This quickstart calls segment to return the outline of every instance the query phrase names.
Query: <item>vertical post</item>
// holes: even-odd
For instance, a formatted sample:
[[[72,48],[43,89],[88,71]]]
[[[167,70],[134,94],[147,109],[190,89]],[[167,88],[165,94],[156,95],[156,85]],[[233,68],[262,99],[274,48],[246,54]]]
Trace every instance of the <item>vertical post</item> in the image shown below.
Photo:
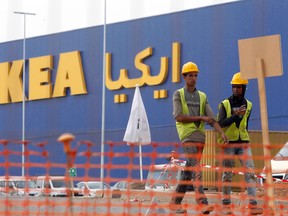
[[[142,160],[142,142],[140,138],[139,145],[139,157],[140,171],[140,177],[141,183],[143,180],[143,167],[142,163],[143,165]]]
[[[139,154],[139,158],[140,174],[140,178],[141,182],[143,181],[142,160],[142,138],[140,132],[140,109],[138,106],[138,111],[136,112],[138,112],[137,116],[138,114],[137,127],[137,133],[138,139],[139,141],[138,140]],[[139,86],[137,83],[136,88],[139,88]],[[137,102],[139,103],[139,101]],[[139,104],[137,105],[139,106]],[[135,90],[136,92],[136,89]]]
[[[23,71],[22,78],[23,76],[22,85],[22,123],[22,176],[26,175],[25,174],[24,163],[25,165],[25,146],[23,142],[25,141],[25,109],[26,99],[25,92],[26,74],[26,14],[24,14],[24,25],[23,23],[24,28],[23,33],[24,31],[23,42]]]
[[[257,58],[256,61],[256,66],[258,81],[258,87],[260,102],[260,108],[261,106],[260,112],[261,116],[262,134],[263,148],[264,154],[265,170],[266,174],[267,194],[268,206],[274,211],[274,200],[273,179],[272,179],[271,158],[270,149],[269,132],[267,113],[266,91],[265,84],[265,79],[264,72],[263,61],[261,58]]]
[[[23,28],[23,64],[22,83],[22,171],[21,173],[23,177],[25,174],[25,166],[24,168],[25,160],[25,143],[24,145],[25,137],[25,103],[26,99],[25,92],[26,72],[26,15],[36,15],[35,13],[19,12],[14,11],[16,12],[13,13],[23,15],[24,19]]]
[[[105,95],[106,71],[106,0],[104,0],[104,15],[103,34],[103,71],[102,76],[103,74],[102,89],[102,113],[101,136],[101,164],[100,177],[102,184],[102,191],[104,191],[104,152],[105,148],[104,144],[105,140]]]
[[[57,140],[58,142],[62,142],[63,144],[64,153],[66,154],[66,164],[65,181],[66,187],[69,188],[69,193],[67,193],[67,195],[69,198],[69,208],[73,216],[73,202],[72,198],[74,198],[74,189],[72,177],[71,177],[69,172],[73,165],[75,157],[75,153],[73,157],[72,158],[73,153],[71,148],[71,144],[75,137],[74,135],[69,133],[65,133],[65,134],[60,135]],[[70,180],[69,182],[69,178],[71,178]],[[69,186],[70,184],[70,188]]]

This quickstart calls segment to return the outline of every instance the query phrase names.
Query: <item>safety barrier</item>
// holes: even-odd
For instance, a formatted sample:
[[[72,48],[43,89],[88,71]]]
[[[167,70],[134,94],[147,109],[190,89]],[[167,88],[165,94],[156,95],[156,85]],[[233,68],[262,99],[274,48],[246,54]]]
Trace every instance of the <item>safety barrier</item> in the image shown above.
[[[151,151],[143,152],[142,157],[145,162],[142,167],[145,177],[142,181],[139,177],[139,153],[137,153],[138,146],[130,146],[128,151],[119,151],[119,146],[127,144],[122,142],[105,142],[106,152],[93,152],[92,147],[97,145],[89,141],[81,141],[75,144],[73,134],[63,134],[56,141],[61,145],[59,149],[66,158],[60,162],[51,161],[50,156],[54,153],[47,150],[48,142],[35,143],[16,141],[1,140],[0,165],[0,215],[128,215],[175,215],[175,212],[170,211],[170,200],[175,194],[175,188],[180,183],[179,176],[185,168],[185,156],[179,143],[151,143]],[[211,143],[214,137],[205,148],[199,168],[204,172],[203,179],[204,190],[210,204],[214,205],[214,211],[210,214],[220,215],[222,207],[221,199],[223,199],[221,178],[223,170],[221,163],[223,156],[219,150],[219,145]],[[285,173],[277,173],[284,178],[273,177],[273,185],[269,185],[265,182],[261,185],[259,180],[265,180],[264,176],[259,174],[263,171],[263,166],[256,166],[259,159],[263,163],[264,157],[257,154],[254,158],[255,164],[255,175],[257,192],[256,197],[259,206],[264,209],[264,215],[271,215],[268,204],[269,199],[273,199],[275,215],[288,215],[288,180],[284,179]],[[247,206],[249,198],[246,188],[251,185],[239,180],[230,182],[232,189],[231,197],[233,210],[236,215],[248,215]],[[201,206],[196,203],[193,187],[198,182],[184,182],[191,186],[183,199],[182,206],[188,210],[188,215],[196,215],[201,213]],[[76,183],[90,181],[100,182],[100,188],[94,191],[81,186],[77,187]],[[236,165],[232,170],[234,176],[244,176],[246,170]],[[50,171],[57,169],[63,174],[58,180]],[[123,189],[109,187],[116,182],[127,186]],[[24,170],[24,176],[11,174],[14,168],[18,170]],[[274,194],[271,198],[266,192],[267,187],[273,187]],[[48,184],[49,180],[57,182],[62,188],[58,188]],[[281,149],[284,144],[274,144],[271,148]],[[253,144],[253,148],[262,149],[263,145]],[[41,177],[35,175],[36,170],[41,170]],[[99,176],[102,169],[104,173],[104,177]],[[24,156],[25,160],[24,165],[20,160]],[[104,162],[101,167],[101,157],[104,157]],[[172,151],[158,151],[165,148]],[[205,172],[210,174],[205,176]],[[36,183],[37,188],[33,187]]]

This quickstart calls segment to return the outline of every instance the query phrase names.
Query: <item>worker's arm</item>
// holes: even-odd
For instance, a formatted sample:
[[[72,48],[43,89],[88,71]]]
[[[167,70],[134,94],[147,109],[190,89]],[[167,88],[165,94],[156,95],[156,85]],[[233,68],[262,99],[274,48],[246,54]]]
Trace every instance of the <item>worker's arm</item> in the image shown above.
[[[216,120],[211,117],[203,116],[189,116],[181,114],[182,115],[179,115],[175,118],[177,122],[187,123],[201,121],[208,123],[206,124],[211,124]]]
[[[221,103],[218,115],[218,121],[219,125],[223,128],[223,127],[227,127],[234,123],[235,122],[239,119],[239,116],[237,115],[233,115],[228,118],[226,118],[227,114],[226,116],[226,111],[222,103]]]
[[[227,136],[225,134],[221,127],[216,120],[213,124],[213,126],[218,133],[221,134],[221,138],[223,139],[223,144],[221,145],[225,145],[228,144],[229,140]]]
[[[210,120],[209,118],[208,124],[210,124],[210,126],[214,127],[215,130],[220,134],[222,139],[223,139],[223,145],[225,145],[229,142],[228,138],[225,134],[218,122],[213,118],[211,118]],[[214,115],[210,106],[207,101],[205,108],[205,115],[209,116],[213,116]]]

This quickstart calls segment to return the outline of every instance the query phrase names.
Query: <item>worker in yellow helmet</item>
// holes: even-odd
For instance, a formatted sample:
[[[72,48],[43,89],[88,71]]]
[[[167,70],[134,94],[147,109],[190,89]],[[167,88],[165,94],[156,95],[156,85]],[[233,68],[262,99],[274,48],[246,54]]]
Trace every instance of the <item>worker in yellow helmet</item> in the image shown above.
[[[214,115],[208,102],[206,94],[196,89],[196,85],[199,71],[197,65],[191,61],[182,66],[182,75],[186,85],[180,89],[175,91],[173,97],[173,117],[175,118],[177,131],[186,157],[186,165],[185,170],[181,173],[180,182],[177,186],[176,191],[171,200],[170,210],[177,214],[185,214],[188,212],[180,205],[183,199],[189,185],[193,185],[194,188],[196,201],[202,213],[207,214],[214,210],[214,206],[208,204],[208,201],[204,193],[202,182],[202,175],[200,162],[205,142],[205,123],[206,123],[214,127],[221,135],[222,139],[227,142],[229,141],[218,123],[214,118]]]
[[[252,103],[245,98],[246,85],[248,84],[248,80],[241,77],[241,73],[239,72],[233,75],[231,82],[232,88],[232,96],[229,97],[221,102],[219,106],[218,121],[220,125],[223,129],[229,140],[228,144],[222,142],[221,137],[219,141],[222,145],[223,153],[224,153],[222,162],[223,170],[223,177],[222,175],[223,186],[222,215],[229,215],[233,214],[233,210],[231,206],[231,199],[230,192],[231,194],[232,171],[234,164],[234,158],[237,154],[241,164],[245,169],[245,180],[247,184],[247,191],[249,198],[249,204],[247,208],[249,209],[251,215],[263,214],[263,209],[257,206],[256,195],[256,180],[254,172],[254,164],[252,156],[251,148],[249,144],[248,123],[252,108]]]

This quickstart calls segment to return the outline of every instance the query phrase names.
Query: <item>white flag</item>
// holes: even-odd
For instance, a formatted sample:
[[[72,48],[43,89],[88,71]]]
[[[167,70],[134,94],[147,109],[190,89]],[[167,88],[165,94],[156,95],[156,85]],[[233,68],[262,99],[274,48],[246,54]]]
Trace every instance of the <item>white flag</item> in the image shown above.
[[[134,97],[133,99],[131,111],[125,134],[123,140],[127,142],[127,144],[131,144],[146,145],[151,143],[151,137],[148,119],[147,117],[145,108],[142,99],[139,88],[138,84],[135,89]]]

